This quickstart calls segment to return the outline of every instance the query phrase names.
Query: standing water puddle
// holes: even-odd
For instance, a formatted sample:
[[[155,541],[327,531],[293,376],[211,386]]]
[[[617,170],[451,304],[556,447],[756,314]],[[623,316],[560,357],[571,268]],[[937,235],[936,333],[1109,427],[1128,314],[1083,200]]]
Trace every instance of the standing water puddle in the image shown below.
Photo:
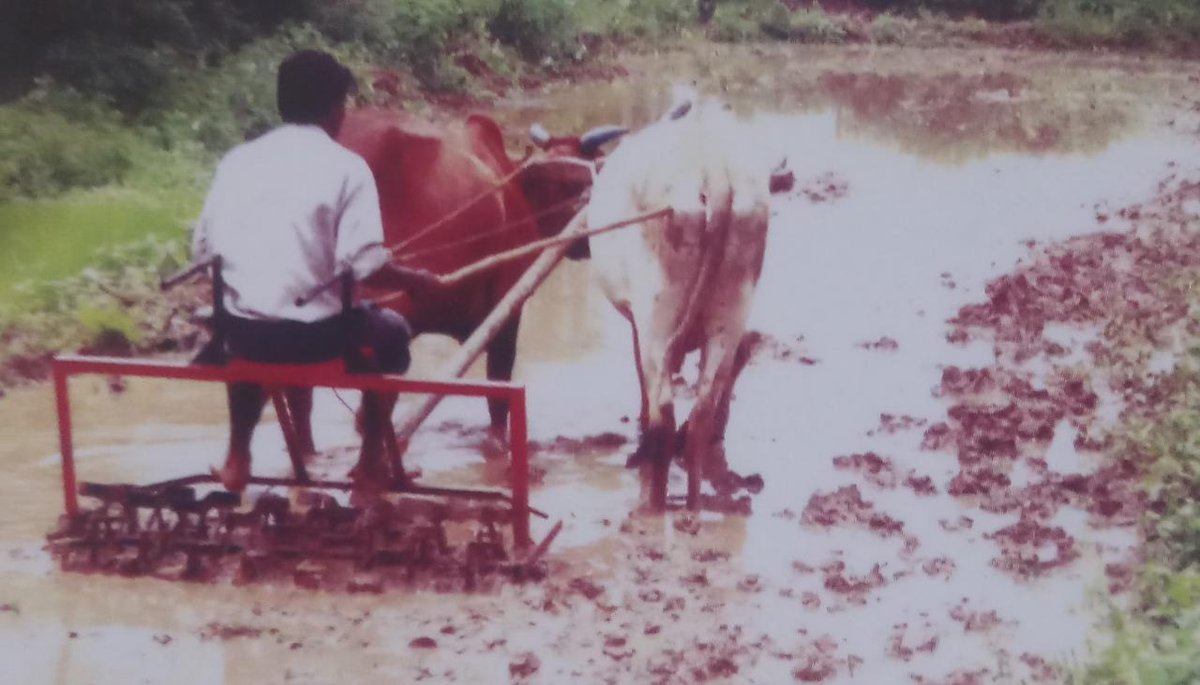
[[[61,507],[50,388],[14,392],[0,403],[4,431],[0,578],[0,675],[3,682],[173,682],[221,683],[290,676],[302,682],[402,680],[493,682],[530,669],[541,682],[914,682],[909,674],[935,682],[957,672],[968,682],[1015,682],[1047,674],[1038,659],[1066,662],[1083,658],[1090,624],[1087,593],[1104,588],[1103,563],[1120,558],[1135,540],[1132,528],[1091,530],[1080,513],[1064,509],[1054,522],[1075,536],[1081,559],[1033,581],[1016,580],[992,567],[997,545],[983,537],[1016,521],[945,494],[957,466],[952,455],[921,450],[923,427],[945,419],[948,403],[933,394],[945,366],[987,366],[993,362],[991,344],[950,345],[946,321],[964,305],[984,300],[983,285],[1027,258],[1026,240],[1045,242],[1099,230],[1096,210],[1149,198],[1171,163],[1198,158],[1198,142],[1165,124],[1179,100],[1200,92],[1168,64],[998,53],[749,48],[634,61],[639,72],[694,79],[753,115],[765,165],[786,157],[797,178],[797,191],[775,202],[764,273],[749,326],[766,341],[738,383],[726,443],[734,470],[760,472],[766,483],[750,517],[629,517],[641,496],[637,478],[622,466],[636,439],[637,386],[628,327],[590,283],[586,262],[561,266],[526,309],[517,376],[528,388],[531,439],[536,440],[534,505],[565,521],[549,582],[470,595],[392,592],[380,599],[268,586],[193,586],[56,573],[38,547]],[[81,477],[99,480],[146,480],[203,468],[219,459],[224,434],[220,388],[134,381],[119,395],[98,382],[77,382]],[[548,93],[544,99],[497,109],[512,130],[543,119],[554,132],[611,122],[639,125],[664,111],[668,81],[650,76]],[[501,484],[504,470],[475,456],[487,415],[481,403],[448,399],[412,446],[413,462],[433,481]],[[801,521],[810,497],[852,485],[873,510],[900,524],[902,533],[881,535],[875,525],[827,527]],[[317,440],[327,447],[352,445],[351,415],[333,395],[318,397]],[[886,454],[895,472],[933,487],[892,487],[884,473],[835,467],[834,456]],[[281,442],[269,426],[256,436],[257,467],[284,470]],[[1075,454],[1065,423],[1049,446],[1054,461],[1094,466],[1095,456]],[[435,370],[449,346],[432,338],[417,345],[422,369]],[[435,636],[435,650],[409,648],[412,638]],[[881,428],[881,413],[900,417]]]

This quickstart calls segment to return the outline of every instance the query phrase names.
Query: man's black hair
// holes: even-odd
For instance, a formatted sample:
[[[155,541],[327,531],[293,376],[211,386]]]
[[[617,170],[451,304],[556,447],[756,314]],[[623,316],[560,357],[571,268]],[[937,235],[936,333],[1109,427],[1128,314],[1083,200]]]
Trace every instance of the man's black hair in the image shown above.
[[[314,50],[301,50],[287,57],[279,67],[277,82],[277,105],[282,118],[286,123],[309,124],[318,124],[324,121],[338,106],[342,104],[354,85],[354,79],[349,69],[342,65],[330,53]]]

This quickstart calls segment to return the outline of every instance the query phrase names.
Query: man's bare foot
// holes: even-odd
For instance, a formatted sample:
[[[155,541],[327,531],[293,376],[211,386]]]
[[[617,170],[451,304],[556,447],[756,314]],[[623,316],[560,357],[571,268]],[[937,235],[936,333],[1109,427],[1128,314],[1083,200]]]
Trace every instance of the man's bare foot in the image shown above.
[[[248,463],[228,458],[225,465],[219,470],[214,467],[210,469],[211,475],[223,485],[228,491],[240,493],[244,491],[250,477],[250,471]]]

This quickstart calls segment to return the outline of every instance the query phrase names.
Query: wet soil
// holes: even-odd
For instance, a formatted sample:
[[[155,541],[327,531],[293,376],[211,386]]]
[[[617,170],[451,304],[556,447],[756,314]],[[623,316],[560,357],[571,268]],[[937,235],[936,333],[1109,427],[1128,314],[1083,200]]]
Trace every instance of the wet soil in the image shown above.
[[[766,483],[749,516],[673,513],[661,518],[632,513],[643,496],[636,475],[622,467],[636,440],[637,385],[627,325],[591,286],[587,264],[564,264],[526,309],[517,376],[528,388],[536,505],[552,517],[535,523],[535,536],[563,520],[544,582],[439,591],[435,578],[389,585],[381,595],[348,592],[343,586],[298,587],[284,579],[238,586],[222,578],[206,584],[59,573],[39,542],[60,509],[52,400],[46,387],[19,389],[1,401],[4,518],[0,519],[0,606],[0,682],[279,682],[944,683],[1057,682],[1065,664],[1086,656],[1093,590],[1121,596],[1137,549],[1142,459],[1113,447],[1108,430],[1124,417],[1153,416],[1189,325],[1200,171],[1185,166],[1200,150],[1187,114],[1200,89],[1168,63],[998,54],[848,50],[753,54],[750,64],[709,55],[665,56],[659,68],[580,91],[547,90],[542,101],[514,105],[505,115],[511,127],[553,113],[552,127],[605,120],[642,121],[661,105],[664,72],[727,85],[739,108],[757,109],[764,150],[789,157],[798,190],[776,200],[766,264],[751,322],[761,338],[736,391],[725,448],[733,469],[762,473]],[[73,383],[81,477],[109,481],[149,481],[207,468],[222,450],[224,410],[220,388],[131,380],[116,394],[104,378]],[[430,483],[502,485],[507,469],[480,456],[487,413],[479,402],[448,400],[412,443],[412,463]],[[339,476],[354,461],[352,416],[334,395],[321,393],[316,408],[320,471]],[[832,78],[832,90],[806,90],[826,73],[900,74],[914,72],[898,99],[862,104],[873,88]],[[255,438],[256,470],[286,472],[282,443],[269,416]],[[1062,133],[1035,150],[1028,132],[1009,137],[1005,122],[1034,118],[1033,101]],[[418,374],[436,370],[451,346],[433,338],[417,344]],[[946,105],[988,120],[948,132],[936,113]],[[932,84],[948,69],[969,75],[942,94]]]

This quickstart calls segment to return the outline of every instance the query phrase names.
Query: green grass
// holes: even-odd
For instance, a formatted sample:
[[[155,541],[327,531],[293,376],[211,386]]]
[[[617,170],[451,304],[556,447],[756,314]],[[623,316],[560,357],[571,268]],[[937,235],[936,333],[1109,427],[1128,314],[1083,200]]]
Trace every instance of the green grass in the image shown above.
[[[74,276],[95,262],[99,252],[149,237],[180,238],[185,235],[186,217],[195,213],[195,205],[169,206],[116,192],[110,193],[89,193],[80,197],[50,200],[21,200],[0,204],[0,307],[20,307],[24,304],[16,286],[24,282],[40,283]]]

